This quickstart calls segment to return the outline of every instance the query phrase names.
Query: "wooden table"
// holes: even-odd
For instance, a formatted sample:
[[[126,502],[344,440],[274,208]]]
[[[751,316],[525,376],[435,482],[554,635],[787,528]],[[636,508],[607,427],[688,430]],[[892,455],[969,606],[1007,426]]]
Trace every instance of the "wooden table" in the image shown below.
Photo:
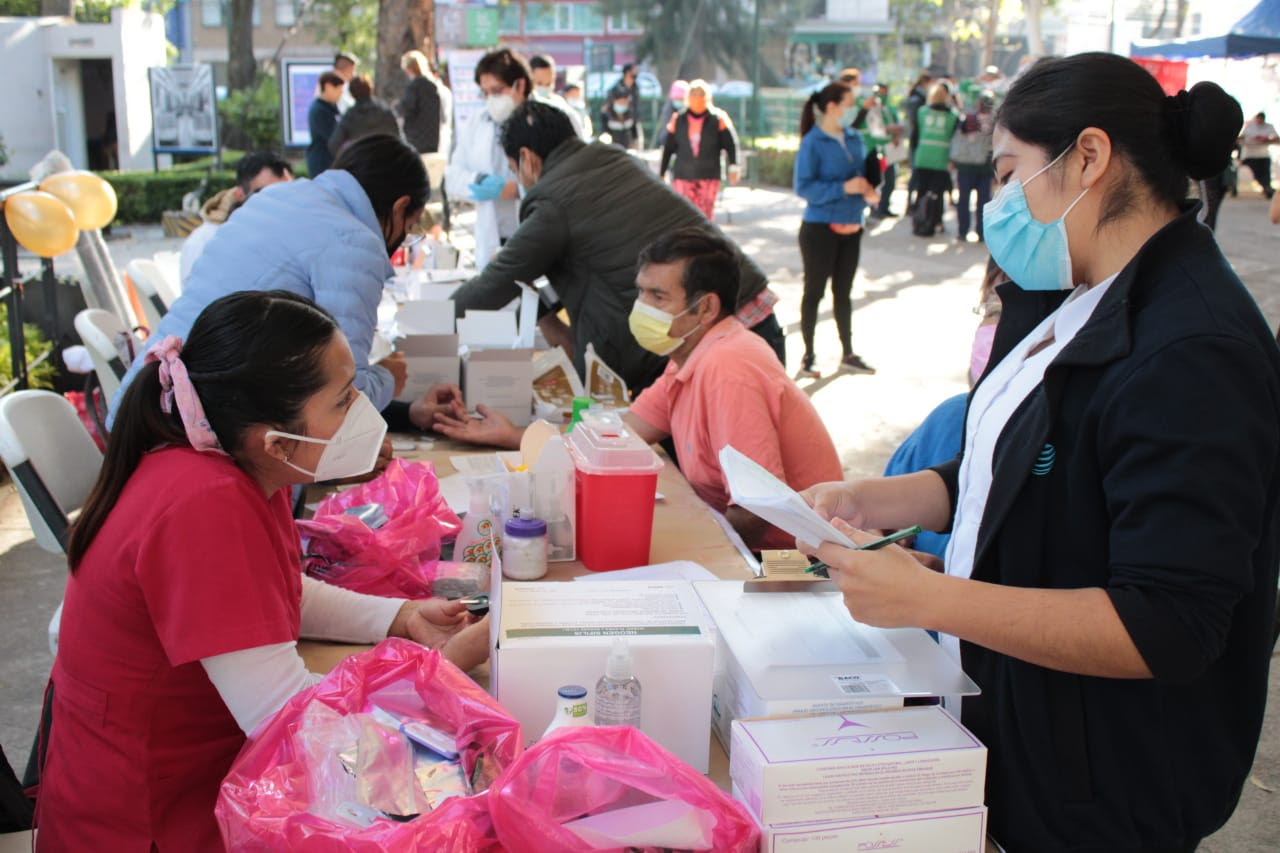
[[[665,465],[659,474],[657,487],[664,500],[656,502],[650,550],[650,563],[688,560],[699,564],[720,578],[728,580],[744,580],[753,576],[742,555],[674,464],[664,458]],[[347,656],[371,648],[366,645],[345,645],[303,640],[297,646],[310,671],[326,674]],[[491,452],[437,438],[431,448],[396,454],[402,458],[433,463],[439,478],[456,473],[449,456]],[[713,735],[710,742],[709,777],[726,792],[730,788],[728,758],[718,739]],[[590,572],[580,561],[550,563],[546,581],[567,581]],[[488,665],[484,664],[469,674],[488,691],[489,674]]]

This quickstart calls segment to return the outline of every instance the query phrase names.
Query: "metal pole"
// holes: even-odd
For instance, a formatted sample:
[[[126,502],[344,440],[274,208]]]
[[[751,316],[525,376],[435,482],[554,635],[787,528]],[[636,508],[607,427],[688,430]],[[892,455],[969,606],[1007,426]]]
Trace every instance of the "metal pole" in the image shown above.
[[[751,108],[751,146],[754,150],[760,131],[760,82],[759,78],[760,26],[760,0],[755,0],[753,15],[753,45],[751,69],[752,83]]]
[[[22,389],[27,388],[27,370],[22,319],[22,289],[18,267],[17,242],[6,224],[0,216],[0,241],[3,257],[3,278],[7,291],[8,327],[10,342],[13,386]]]

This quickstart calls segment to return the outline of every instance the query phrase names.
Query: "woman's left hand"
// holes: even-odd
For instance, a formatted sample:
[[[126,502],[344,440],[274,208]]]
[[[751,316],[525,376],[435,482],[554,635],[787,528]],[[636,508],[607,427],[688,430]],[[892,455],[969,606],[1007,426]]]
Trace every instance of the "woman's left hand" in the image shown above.
[[[433,649],[443,646],[450,638],[468,625],[471,621],[466,606],[461,600],[451,601],[440,598],[405,601],[387,635],[405,637]]]
[[[922,624],[924,604],[929,600],[929,587],[940,575],[921,564],[904,548],[893,544],[874,551],[857,551],[827,542],[815,552],[803,548],[828,564],[830,577],[842,592],[845,604],[852,616],[861,623],[878,627],[929,627]],[[877,538],[874,534],[854,528],[838,518],[831,523],[857,543],[864,544]]]

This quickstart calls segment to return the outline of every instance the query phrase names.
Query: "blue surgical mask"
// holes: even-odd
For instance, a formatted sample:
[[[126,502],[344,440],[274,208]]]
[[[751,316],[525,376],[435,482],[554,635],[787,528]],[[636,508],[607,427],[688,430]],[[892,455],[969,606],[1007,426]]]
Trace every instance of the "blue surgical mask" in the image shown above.
[[[1087,192],[1087,187],[1056,220],[1046,223],[1036,220],[1029,211],[1023,187],[1040,176],[1072,149],[1068,149],[1026,180],[1011,179],[983,209],[983,236],[991,256],[1012,281],[1024,290],[1047,291],[1069,289],[1074,287],[1065,218]]]

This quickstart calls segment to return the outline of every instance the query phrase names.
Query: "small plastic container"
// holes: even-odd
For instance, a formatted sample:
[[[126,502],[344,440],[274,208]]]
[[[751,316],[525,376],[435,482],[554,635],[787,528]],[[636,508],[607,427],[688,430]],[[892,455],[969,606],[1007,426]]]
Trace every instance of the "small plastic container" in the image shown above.
[[[504,576],[512,580],[525,581],[536,580],[545,576],[547,572],[547,525],[543,520],[532,517],[521,517],[517,515],[507,520],[504,526],[504,548],[502,556],[502,571]]]
[[[583,412],[582,420],[574,431],[566,436],[566,443],[575,466],[575,492],[577,556],[590,571],[609,571],[648,564],[658,475],[663,464],[647,443],[626,429],[619,415],[614,412]]]

